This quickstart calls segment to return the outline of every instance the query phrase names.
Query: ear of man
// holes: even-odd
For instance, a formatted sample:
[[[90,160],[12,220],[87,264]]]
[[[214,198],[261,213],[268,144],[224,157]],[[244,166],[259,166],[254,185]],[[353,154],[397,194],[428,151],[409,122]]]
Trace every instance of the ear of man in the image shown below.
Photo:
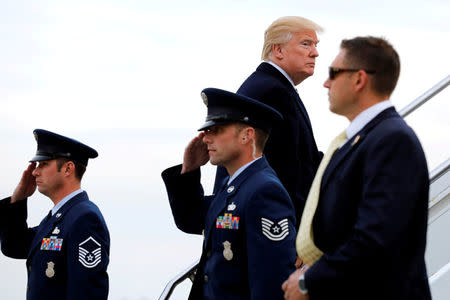
[[[361,70],[359,70],[359,71],[355,73],[354,83],[355,91],[358,92],[362,91],[365,88],[370,88],[369,77],[367,76],[369,76],[365,71]]]
[[[283,45],[281,44],[275,44],[273,45],[272,46],[272,50],[271,55],[272,53],[273,57],[279,60],[281,60],[283,57]]]

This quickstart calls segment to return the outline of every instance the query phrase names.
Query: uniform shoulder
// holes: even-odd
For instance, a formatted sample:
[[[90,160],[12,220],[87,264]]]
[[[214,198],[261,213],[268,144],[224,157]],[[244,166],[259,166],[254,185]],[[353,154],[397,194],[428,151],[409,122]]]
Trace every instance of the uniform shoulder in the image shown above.
[[[279,191],[284,193],[285,189],[281,182],[274,171],[269,167],[257,172],[250,177],[247,184],[252,187],[252,191],[255,193],[259,193],[267,191]]]
[[[99,222],[105,224],[105,221],[102,214],[100,210],[96,204],[88,200],[89,201],[82,201],[77,203],[70,208],[66,213],[64,217],[65,220],[74,224],[88,220]]]

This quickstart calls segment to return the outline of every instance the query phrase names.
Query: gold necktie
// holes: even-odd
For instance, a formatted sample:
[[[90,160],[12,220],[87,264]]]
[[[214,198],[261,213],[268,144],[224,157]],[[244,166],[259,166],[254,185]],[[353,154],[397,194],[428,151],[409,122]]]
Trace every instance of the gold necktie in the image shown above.
[[[316,209],[318,204],[321,182],[324,171],[334,153],[346,139],[346,130],[340,134],[332,141],[319,166],[314,179],[306,201],[305,207],[302,216],[299,230],[296,241],[297,254],[303,261],[305,263],[311,266],[313,264],[323,255],[323,252],[315,246],[314,241],[312,227],[312,223]]]

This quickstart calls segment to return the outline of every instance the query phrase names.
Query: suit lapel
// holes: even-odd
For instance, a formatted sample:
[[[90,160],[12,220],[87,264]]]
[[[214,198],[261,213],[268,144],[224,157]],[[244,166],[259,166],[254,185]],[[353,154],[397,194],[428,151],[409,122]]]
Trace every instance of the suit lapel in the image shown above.
[[[329,181],[333,176],[334,172],[343,160],[360,145],[370,131],[383,120],[393,117],[398,115],[394,108],[392,107],[383,111],[379,114],[365,126],[350,140],[334,154],[329,163],[323,175],[321,185],[321,189],[324,189]]]
[[[305,107],[298,93],[292,85],[290,81],[278,70],[270,64],[266,62],[262,62],[257,69],[257,70],[268,74],[276,78],[281,81],[290,92],[292,96],[295,100],[295,104],[299,109],[307,125],[311,132],[312,132],[312,128],[310,120]]]
[[[51,218],[44,223],[44,219],[38,227],[37,231],[33,239],[28,256],[29,258],[35,250],[40,246],[43,238],[51,233],[55,226],[63,220],[65,214],[75,205],[80,202],[88,200],[87,194],[86,192],[82,192],[71,199],[60,208],[56,214],[50,217]]]
[[[229,186],[225,185],[228,178],[224,181],[224,186],[219,193],[215,196],[211,205],[208,211],[207,216],[205,222],[205,241],[204,246],[208,245],[208,243],[211,231],[216,222],[216,219],[226,207],[229,198],[234,196],[238,191],[240,187],[245,181],[249,177],[256,172],[262,169],[268,165],[266,158],[264,156],[253,163],[249,166],[231,182]]]

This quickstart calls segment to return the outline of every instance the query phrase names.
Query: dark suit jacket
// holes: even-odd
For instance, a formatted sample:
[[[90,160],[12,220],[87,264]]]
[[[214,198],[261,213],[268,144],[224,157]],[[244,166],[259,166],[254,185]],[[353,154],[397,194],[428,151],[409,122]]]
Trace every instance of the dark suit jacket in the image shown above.
[[[288,79],[269,63],[263,62],[258,66],[257,70],[246,79],[237,92],[260,101],[279,111],[283,115],[284,121],[273,129],[265,148],[264,153],[270,165],[275,171],[280,180],[288,192],[294,204],[298,227],[309,190],[316,171],[320,162],[322,155],[317,148],[308,114],[298,94]],[[215,193],[223,178],[227,175],[225,170],[219,167],[216,176]]]
[[[249,166],[226,187],[225,182],[215,196],[203,196],[203,190],[200,183],[200,170],[180,175],[181,166],[172,167],[162,173],[176,225],[184,232],[198,234],[204,233],[203,249],[199,265],[189,299],[195,300],[202,299],[231,299],[235,300],[246,299],[283,299],[282,284],[295,269],[294,265],[296,257],[295,246],[296,230],[294,213],[292,203],[286,191],[264,157]],[[231,261],[225,258],[225,245],[227,241],[231,244],[232,256]]]
[[[361,299],[431,299],[424,259],[426,239],[429,183],[427,165],[421,145],[413,131],[396,112],[394,108],[387,108],[370,122],[350,141],[335,153],[326,169],[322,179],[319,203],[313,222],[314,239],[316,244],[325,254],[306,272],[305,279],[311,300],[324,299]]]
[[[26,263],[28,275],[27,294],[27,300],[56,299],[107,299],[109,287],[107,269],[109,258],[110,239],[108,230],[102,215],[96,205],[90,202],[86,192],[82,192],[71,199],[61,207],[55,215],[45,218],[38,227],[28,228],[26,221],[27,215],[27,199],[10,205],[10,197],[0,201],[0,232],[1,250],[7,256],[20,259],[27,259]]]

